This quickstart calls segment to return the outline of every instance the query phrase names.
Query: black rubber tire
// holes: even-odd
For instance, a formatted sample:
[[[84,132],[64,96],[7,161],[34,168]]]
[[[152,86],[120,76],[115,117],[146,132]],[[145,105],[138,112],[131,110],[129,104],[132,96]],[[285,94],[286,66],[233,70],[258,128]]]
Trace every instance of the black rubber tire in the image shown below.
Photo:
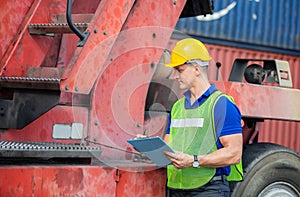
[[[280,185],[281,183],[286,184],[296,193],[300,194],[300,157],[299,153],[282,146],[276,144],[266,143],[259,143],[255,144],[248,145],[244,148],[243,155],[244,180],[240,182],[234,182],[230,183],[232,192],[231,195],[233,197],[255,197],[259,196],[264,189],[272,184],[276,184]]]

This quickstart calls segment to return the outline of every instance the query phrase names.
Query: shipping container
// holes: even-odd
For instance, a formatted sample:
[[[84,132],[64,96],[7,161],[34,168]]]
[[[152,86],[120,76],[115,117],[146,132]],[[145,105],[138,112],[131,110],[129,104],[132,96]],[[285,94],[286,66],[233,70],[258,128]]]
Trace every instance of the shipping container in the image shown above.
[[[215,1],[214,14],[212,15],[193,17],[180,19],[176,27],[178,31],[186,33],[193,36],[198,36],[203,42],[221,45],[225,45],[251,49],[296,55],[300,55],[300,0],[244,0],[242,1],[226,0]]]
[[[286,60],[289,62],[291,71],[294,88],[300,89],[300,67],[299,69],[300,61],[300,57],[298,56],[287,55],[260,51],[244,49],[232,47],[227,47],[218,45],[206,44],[207,47],[215,63],[216,62],[220,62],[222,65],[219,72],[219,80],[223,81],[227,81],[229,77],[233,62],[237,58],[247,58],[270,59],[275,59]],[[294,122],[271,120],[266,120],[260,123],[259,128],[259,142],[268,142],[280,144],[290,148],[300,153],[300,122]]]

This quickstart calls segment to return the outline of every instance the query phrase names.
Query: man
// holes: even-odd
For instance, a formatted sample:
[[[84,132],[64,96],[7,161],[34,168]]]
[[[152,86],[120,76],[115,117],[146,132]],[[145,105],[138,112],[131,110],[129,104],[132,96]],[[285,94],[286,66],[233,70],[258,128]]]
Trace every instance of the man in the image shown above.
[[[164,140],[174,149],[176,153],[164,152],[173,164],[167,167],[168,175],[168,192],[170,196],[229,196],[230,192],[229,185],[227,179],[234,180],[242,180],[241,158],[242,152],[242,140],[241,115],[238,109],[230,97],[218,91],[214,85],[210,85],[207,75],[208,65],[211,58],[204,44],[195,39],[189,38],[180,41],[176,44],[172,52],[170,62],[167,66],[174,68],[175,77],[178,81],[181,90],[188,90],[184,93],[184,97],[178,100],[173,106],[171,111],[169,127]]]

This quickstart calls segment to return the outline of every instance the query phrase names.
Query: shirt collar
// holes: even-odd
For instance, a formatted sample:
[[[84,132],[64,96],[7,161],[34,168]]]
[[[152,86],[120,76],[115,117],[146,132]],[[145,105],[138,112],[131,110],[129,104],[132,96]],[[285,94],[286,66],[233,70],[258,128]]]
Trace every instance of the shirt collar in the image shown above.
[[[185,107],[188,108],[194,108],[199,106],[214,92],[218,90],[214,84],[211,84],[209,88],[192,104],[191,103],[190,94],[191,96],[190,90],[189,90],[184,93],[185,99],[186,97],[185,103]]]

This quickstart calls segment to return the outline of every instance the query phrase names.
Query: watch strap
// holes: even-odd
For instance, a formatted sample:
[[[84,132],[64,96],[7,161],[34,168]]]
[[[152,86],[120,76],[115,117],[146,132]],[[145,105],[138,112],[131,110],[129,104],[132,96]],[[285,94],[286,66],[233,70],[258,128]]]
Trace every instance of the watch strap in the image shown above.
[[[198,156],[196,155],[194,155],[194,161],[197,162],[198,162]]]

